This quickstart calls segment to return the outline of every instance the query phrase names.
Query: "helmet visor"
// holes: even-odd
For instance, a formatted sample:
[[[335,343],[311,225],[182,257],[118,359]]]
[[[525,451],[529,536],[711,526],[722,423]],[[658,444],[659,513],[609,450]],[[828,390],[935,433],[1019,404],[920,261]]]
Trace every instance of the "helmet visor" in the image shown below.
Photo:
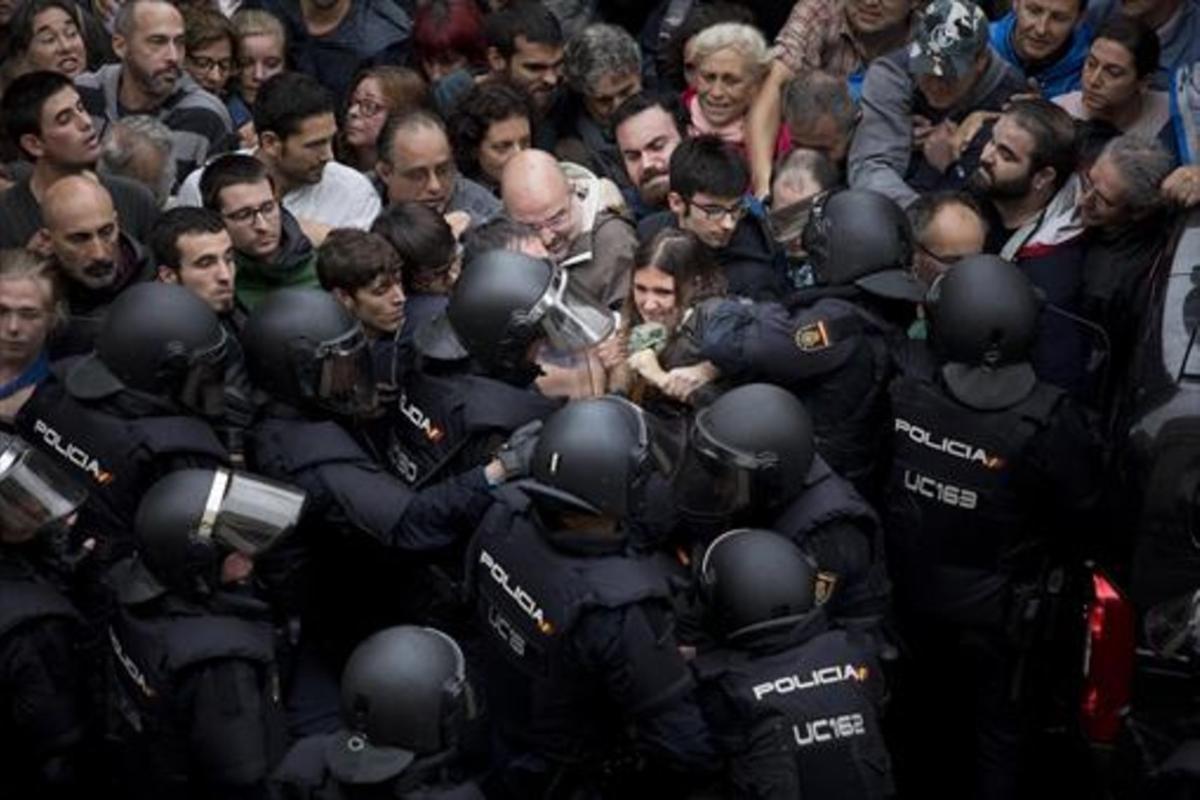
[[[87,496],[86,491],[64,473],[50,457],[32,448],[21,439],[12,439],[0,454],[0,538],[17,539],[26,537],[48,524],[67,517],[83,504]]]
[[[315,388],[318,401],[324,406],[336,412],[348,415],[359,415],[368,413],[377,406],[377,396],[370,350],[367,340],[360,327],[356,327],[338,339],[323,343],[317,349],[316,353],[318,373],[315,377]]]
[[[724,446],[711,435],[700,414],[692,424],[687,445],[673,480],[673,496],[681,511],[699,516],[718,516],[732,514],[760,502],[768,502],[775,487],[777,458],[771,453],[749,454]]]
[[[291,486],[244,473],[216,470],[199,531],[200,538],[210,538],[240,552],[253,556],[268,550],[298,524],[306,499],[305,493]]]
[[[538,319],[552,345],[563,350],[587,349],[596,345],[608,338],[614,330],[616,322],[613,312],[597,304],[572,281],[568,270],[560,268],[553,275],[545,293],[531,312],[533,318]]]
[[[189,361],[188,370],[184,378],[180,393],[179,400],[184,407],[204,417],[213,418],[220,417],[224,412],[225,366],[228,349],[228,334],[222,326],[220,340],[210,348],[193,354]]]

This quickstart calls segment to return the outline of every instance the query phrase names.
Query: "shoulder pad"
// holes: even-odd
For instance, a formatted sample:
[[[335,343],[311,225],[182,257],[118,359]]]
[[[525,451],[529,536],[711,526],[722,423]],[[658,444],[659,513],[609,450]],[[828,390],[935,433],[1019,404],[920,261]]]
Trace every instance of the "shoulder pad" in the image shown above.
[[[78,613],[66,598],[52,586],[37,580],[27,581],[5,581],[2,590],[4,599],[0,606],[0,638],[27,622],[48,618],[79,619]]]
[[[174,618],[165,628],[164,638],[169,661],[168,667],[173,671],[179,671],[206,661],[217,659],[234,659],[266,663],[274,660],[273,638],[270,627],[264,623],[255,623],[229,616],[200,615]]]
[[[371,461],[370,456],[345,428],[333,421],[323,421],[267,420],[257,426],[252,434],[257,450],[268,450],[280,459],[282,468],[289,473],[328,463]]]
[[[653,558],[606,557],[586,560],[585,568],[597,604],[607,607],[619,607],[650,599],[665,599],[671,595],[666,573],[661,564]]]
[[[547,417],[562,405],[561,401],[543,396],[535,391],[516,388],[503,383],[480,376],[467,376],[465,383],[466,399],[464,410],[464,424],[467,430],[472,433],[495,430],[511,431],[531,421]]]
[[[157,454],[188,453],[209,456],[221,462],[228,462],[229,455],[218,439],[210,426],[198,418],[182,416],[174,417],[144,417],[130,423],[143,437],[144,445]]]

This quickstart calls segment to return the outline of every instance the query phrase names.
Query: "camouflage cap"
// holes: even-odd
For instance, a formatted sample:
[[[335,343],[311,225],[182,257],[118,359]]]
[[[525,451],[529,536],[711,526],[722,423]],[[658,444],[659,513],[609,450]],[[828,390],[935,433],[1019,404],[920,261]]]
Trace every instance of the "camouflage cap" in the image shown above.
[[[984,12],[970,0],[932,0],[916,18],[909,48],[910,71],[916,75],[928,75],[953,79],[968,73],[977,53],[989,40],[988,20]]]

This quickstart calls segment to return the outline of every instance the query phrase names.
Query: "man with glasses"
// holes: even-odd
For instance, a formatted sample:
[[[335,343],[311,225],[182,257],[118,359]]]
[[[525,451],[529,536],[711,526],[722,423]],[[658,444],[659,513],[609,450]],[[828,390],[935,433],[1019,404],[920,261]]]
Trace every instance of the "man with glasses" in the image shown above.
[[[749,174],[741,157],[714,135],[703,135],[686,140],[677,146],[671,156],[669,167],[670,190],[667,197],[669,210],[646,218],[638,226],[638,238],[644,242],[668,224],[690,231],[712,250],[725,272],[731,294],[762,300],[778,299],[785,292],[785,268],[782,254],[776,250],[760,213],[752,213],[744,195],[749,183]]]
[[[206,168],[199,184],[205,207],[221,215],[234,247],[237,277],[236,295],[239,302],[252,310],[271,291],[284,287],[317,287],[319,282],[316,272],[316,252],[293,215],[276,200],[274,183],[263,164],[251,155],[229,154],[220,157]]]
[[[971,195],[959,192],[942,192],[920,197],[907,211],[913,230],[915,244],[913,273],[926,288],[940,275],[966,256],[982,253],[987,236],[988,227],[978,203]]]

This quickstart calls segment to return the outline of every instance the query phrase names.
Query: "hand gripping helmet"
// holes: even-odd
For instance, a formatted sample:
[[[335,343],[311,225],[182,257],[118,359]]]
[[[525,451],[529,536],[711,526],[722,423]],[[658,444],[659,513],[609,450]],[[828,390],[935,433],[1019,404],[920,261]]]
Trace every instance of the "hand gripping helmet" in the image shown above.
[[[637,514],[644,498],[646,482],[657,466],[652,454],[649,428],[642,410],[622,398],[608,396],[574,401],[554,413],[546,420],[534,449],[530,467],[530,478],[518,484],[536,500],[549,507],[622,519]]]
[[[369,344],[359,323],[328,292],[307,288],[288,288],[274,291],[250,314],[241,336],[250,376],[255,385],[274,397],[301,407],[318,408],[343,416],[365,415],[376,407],[377,397]]]
[[[1028,358],[1035,341],[1040,302],[1034,288],[1017,266],[994,255],[978,255],[963,259],[936,281],[930,289],[926,301],[931,341],[943,363],[941,372],[948,389],[962,402],[980,410],[994,410],[1011,406],[1029,394],[1037,380]]]
[[[326,742],[326,761],[336,779],[347,784],[377,784],[396,777],[418,757],[441,753],[455,748],[461,725],[473,715],[473,701],[465,673],[465,661],[459,646],[451,637],[433,628],[400,625],[377,632],[358,645],[347,662],[341,678],[341,713],[344,728]]]
[[[159,584],[189,596],[210,594],[218,588],[221,563],[228,553],[235,551],[254,556],[270,548],[298,524],[306,498],[305,493],[293,487],[241,472],[219,469],[185,469],[169,473],[154,484],[143,496],[135,517],[134,530],[142,562]]]
[[[770,384],[747,384],[727,392],[695,415],[689,434],[687,447],[673,481],[673,493],[676,504],[682,512],[695,518],[721,519],[745,509],[778,507],[800,493],[814,456],[813,432],[810,417],[799,400],[788,391]]]
[[[825,286],[855,285],[867,292],[885,297],[919,302],[922,296],[921,288],[911,275],[914,241],[910,224],[903,210],[893,200],[877,192],[854,189],[845,189],[821,197],[814,203],[802,237],[817,284]]]
[[[527,356],[531,343],[543,337],[565,351],[590,347],[609,337],[615,325],[613,314],[579,293],[566,269],[556,269],[550,262],[507,250],[489,250],[467,262],[452,291],[445,314],[418,331],[415,342],[424,356],[448,361],[471,356],[490,373],[499,377],[525,375],[530,366]]]
[[[65,520],[81,506],[86,499],[86,491],[74,480],[49,456],[33,448],[22,439],[0,433],[0,542],[15,543],[26,541],[50,524]]]
[[[795,624],[817,606],[816,589],[817,565],[792,542],[774,531],[742,528],[729,531],[716,538],[706,549],[700,564],[700,587],[707,612],[722,637],[733,640],[758,631]]]
[[[224,379],[227,335],[213,311],[191,291],[181,286],[159,283],[141,283],[125,289],[111,305],[98,334],[94,352],[77,363],[67,374],[66,387],[73,396],[84,399],[101,399],[125,390],[170,402],[197,414],[212,418],[221,416],[224,409]]]

